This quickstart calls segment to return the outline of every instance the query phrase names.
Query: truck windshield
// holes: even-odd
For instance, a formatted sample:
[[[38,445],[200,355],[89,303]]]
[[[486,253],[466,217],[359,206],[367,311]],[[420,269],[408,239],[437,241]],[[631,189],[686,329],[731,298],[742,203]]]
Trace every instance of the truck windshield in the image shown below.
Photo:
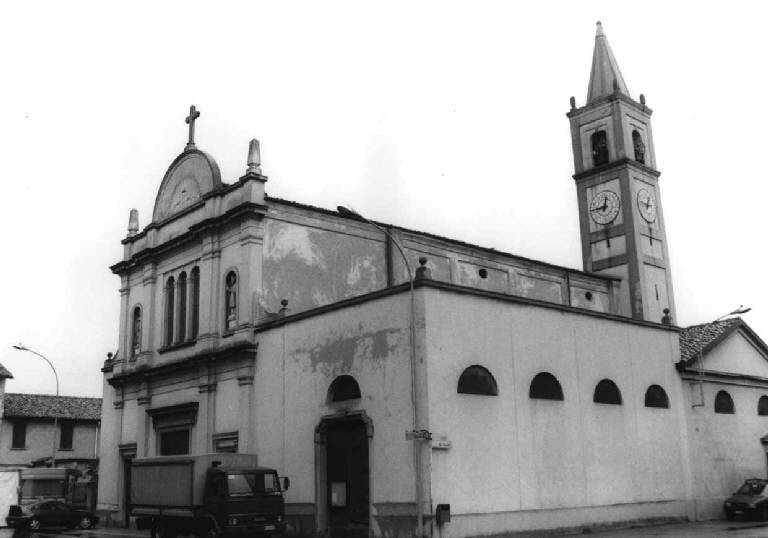
[[[278,479],[276,474],[272,473],[260,473],[246,472],[244,473],[227,473],[227,479],[229,496],[233,497],[242,496],[250,496],[276,493],[280,492]]]

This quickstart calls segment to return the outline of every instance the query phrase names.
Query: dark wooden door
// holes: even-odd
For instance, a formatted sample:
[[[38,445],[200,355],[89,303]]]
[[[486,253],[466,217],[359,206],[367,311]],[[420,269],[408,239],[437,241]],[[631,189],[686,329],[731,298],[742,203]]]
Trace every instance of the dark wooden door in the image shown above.
[[[329,425],[327,433],[327,489],[329,526],[332,538],[355,538],[368,536],[370,511],[368,443],[365,425],[360,419],[340,421]]]

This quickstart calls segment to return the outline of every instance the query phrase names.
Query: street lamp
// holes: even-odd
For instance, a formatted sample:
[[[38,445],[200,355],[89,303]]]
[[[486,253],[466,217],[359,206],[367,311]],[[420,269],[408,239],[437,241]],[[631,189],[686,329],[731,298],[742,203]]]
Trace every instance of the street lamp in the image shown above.
[[[692,407],[703,407],[705,404],[704,400],[703,381],[704,372],[703,363],[703,350],[705,343],[700,343],[697,353],[699,381],[700,395],[700,404],[692,404]],[[708,323],[705,325],[710,325],[730,316],[743,314],[751,311],[751,307],[745,307],[741,304],[739,307],[728,313],[723,315]]]
[[[411,399],[413,411],[413,431],[417,432],[419,428],[419,422],[418,399],[416,393],[415,311],[414,286],[414,280],[411,268],[404,250],[397,239],[387,230],[374,222],[368,219],[350,207],[341,205],[336,207],[339,213],[344,216],[361,220],[375,227],[389,238],[398,250],[403,260],[408,274],[410,307],[410,358],[411,380]],[[423,524],[422,501],[423,497],[422,486],[421,449],[418,439],[414,437],[414,458],[416,491],[417,519],[417,537],[421,538],[423,534]]]
[[[59,397],[59,382],[57,373],[52,363],[43,355],[25,346],[21,343],[11,346],[15,349],[32,353],[46,361],[51,368],[54,374],[56,385],[56,397]],[[52,463],[52,467],[55,467],[56,442],[57,430],[57,417],[54,405],[53,410],[54,425],[53,432]]]

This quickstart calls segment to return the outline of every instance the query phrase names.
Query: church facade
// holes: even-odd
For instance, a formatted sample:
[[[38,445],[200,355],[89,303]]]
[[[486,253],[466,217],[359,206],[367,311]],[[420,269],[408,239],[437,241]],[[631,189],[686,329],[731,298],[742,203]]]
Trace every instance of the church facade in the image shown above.
[[[131,212],[123,259],[111,268],[121,279],[120,352],[104,364],[99,506],[111,521],[128,525],[127,478],[133,457],[230,451],[258,454],[260,463],[292,479],[285,501],[289,532],[314,535],[342,531],[378,536],[442,535],[459,537],[697,517],[687,387],[680,374],[680,329],[674,325],[674,303],[648,106],[630,97],[602,30],[598,27],[587,103],[570,111],[585,271],[574,270],[391,225],[371,222],[346,208],[329,210],[267,196],[258,142],[251,141],[244,175],[232,183],[223,183],[216,161],[194,145],[194,126],[200,112],[189,110],[190,140],[161,181],[151,222],[140,231],[137,212]]]

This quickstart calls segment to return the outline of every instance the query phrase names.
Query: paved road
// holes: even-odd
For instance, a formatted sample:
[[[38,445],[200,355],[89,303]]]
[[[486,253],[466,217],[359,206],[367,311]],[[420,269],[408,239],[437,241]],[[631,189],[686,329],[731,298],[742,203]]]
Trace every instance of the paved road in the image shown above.
[[[682,538],[768,538],[768,523],[756,522],[734,522],[714,521],[716,522],[688,523],[646,527],[598,532],[587,535],[599,538],[657,538],[661,537]],[[149,538],[149,532],[117,529],[97,529],[87,531],[76,531],[54,530],[33,533],[26,531],[13,531],[9,529],[0,529],[0,538]]]

